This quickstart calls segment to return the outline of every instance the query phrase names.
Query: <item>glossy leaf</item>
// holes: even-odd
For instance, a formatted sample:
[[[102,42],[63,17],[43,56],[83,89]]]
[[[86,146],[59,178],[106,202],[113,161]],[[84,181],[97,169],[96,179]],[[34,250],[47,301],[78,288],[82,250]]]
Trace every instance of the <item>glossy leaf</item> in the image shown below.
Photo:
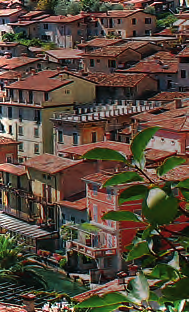
[[[188,189],[180,188],[180,190],[182,194],[186,200],[187,201],[189,201],[189,190]]]
[[[128,162],[125,156],[120,153],[119,152],[112,149],[104,148],[94,148],[87,152],[81,157],[85,159],[100,160],[105,160],[116,161],[121,162],[128,163]]]
[[[126,302],[127,300],[126,296],[125,296],[120,293],[114,292],[105,295],[101,297],[97,296],[98,295],[93,296],[78,304],[77,303],[77,307],[82,308],[90,308],[103,307],[109,305],[114,305],[119,303]]]
[[[134,297],[140,300],[140,301],[147,300],[149,299],[150,293],[149,286],[148,282],[146,278],[142,272],[139,272],[137,276],[136,277],[130,281],[130,285],[132,289],[132,291],[128,294],[130,294]]]
[[[148,274],[148,278],[152,279],[169,280],[177,280],[179,276],[177,271],[172,267],[166,264],[165,264],[161,263],[163,264],[158,264],[155,266],[150,274]]]
[[[136,172],[124,172],[115,175],[111,178],[106,181],[103,186],[105,187],[110,186],[122,184],[137,181],[143,181],[143,178]]]
[[[122,304],[121,304],[117,303],[119,304],[108,305],[106,306],[93,308],[93,309],[89,311],[93,312],[103,312],[101,311],[106,312],[108,312],[117,311]]]
[[[158,131],[159,127],[150,127],[152,128],[148,128],[138,133],[134,138],[131,144],[131,149],[134,159],[140,162],[143,156],[143,153],[147,146],[149,142],[155,133]]]
[[[172,267],[177,270],[181,269],[180,268],[179,260],[179,256],[178,252],[175,251],[173,255],[173,257],[168,263],[168,265]]]
[[[167,158],[160,167],[157,168],[157,173],[159,176],[163,176],[164,175],[169,171],[182,164],[186,161],[186,160],[180,157],[174,156]]]
[[[167,286],[163,289],[162,290],[162,294],[168,299],[172,301],[187,299],[189,299],[189,286],[188,288],[189,282],[189,278],[183,278],[173,284],[172,286]]]
[[[145,255],[149,255],[150,253],[149,246],[148,248],[148,243],[145,241],[141,241],[143,242],[140,242],[134,245],[132,249],[129,253],[127,257],[127,261],[131,261],[135,259],[137,259]]]
[[[176,198],[167,196],[166,198],[163,198],[158,201],[153,207],[152,209],[149,208],[147,204],[147,201],[144,201],[142,205],[142,212],[143,214],[149,222],[153,225],[162,225],[171,223],[175,218],[177,214],[178,208],[178,201]]]
[[[124,221],[128,221],[141,222],[141,221],[140,217],[133,213],[129,211],[111,211],[103,215],[102,219],[105,220]]]
[[[177,187],[182,188],[189,189],[189,179],[187,179],[180,181],[177,185]]]
[[[134,185],[129,187],[122,192],[119,197],[119,203],[120,205],[124,203],[125,202],[136,200],[144,199],[146,196],[148,192],[148,188],[146,186],[142,185]]]

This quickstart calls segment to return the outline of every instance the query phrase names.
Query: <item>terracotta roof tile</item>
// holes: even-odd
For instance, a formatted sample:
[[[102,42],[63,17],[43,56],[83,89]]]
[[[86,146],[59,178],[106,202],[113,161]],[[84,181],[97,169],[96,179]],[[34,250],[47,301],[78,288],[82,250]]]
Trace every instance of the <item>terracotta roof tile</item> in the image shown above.
[[[65,148],[58,152],[68,153],[71,154],[82,155],[88,151],[95,148],[99,147],[100,148],[107,148],[115,150],[125,154],[125,155],[130,156],[131,154],[130,145],[125,143],[110,141],[101,141],[103,142],[98,142],[94,143],[86,144],[78,146],[69,147]]]
[[[51,174],[53,174],[68,168],[76,165],[84,161],[82,160],[73,160],[65,158],[62,158],[54,155],[48,154],[44,154],[32,158],[26,161],[24,164],[26,167],[35,169],[39,171],[44,172]]]
[[[87,209],[87,199],[86,197],[81,199],[80,199],[76,201],[70,202],[72,201],[64,200],[58,201],[57,203],[63,206],[68,207],[72,209],[76,209],[77,210],[82,211],[86,209]]]
[[[55,16],[50,16],[46,18],[42,19],[42,21],[41,22],[46,23],[69,23],[77,21],[84,18],[85,17],[81,14],[79,14],[74,16],[72,15],[68,16],[70,15],[65,16],[61,15]],[[40,19],[39,21],[40,23]]]
[[[7,58],[2,56],[1,58],[0,56],[0,68],[6,69],[9,70],[13,70],[15,69],[31,63],[37,62],[41,60],[40,58],[36,58],[22,57],[17,57]]]
[[[128,50],[131,52],[133,52],[129,50],[137,50],[138,48],[147,44],[146,41],[143,45],[143,42],[129,42],[123,45],[117,46],[107,46],[100,48],[102,49],[97,49],[94,51],[92,51],[85,53],[85,56],[90,56],[99,57],[97,56],[105,57],[107,56],[116,57],[118,56],[125,51]]]
[[[20,165],[16,165],[9,163],[3,163],[5,164],[0,164],[0,171],[6,172],[19,176],[26,174],[26,171],[24,166]]]
[[[0,75],[0,79],[13,80],[17,79],[18,77],[21,73],[17,71],[9,70],[11,71],[7,71],[1,74]]]
[[[125,18],[129,16],[137,13],[143,11],[141,10],[111,10],[113,11],[109,11],[105,13],[101,12],[97,13],[93,13],[90,15],[96,17],[101,18],[105,17],[108,18]]]
[[[152,101],[154,100],[157,101],[172,101],[176,98],[189,98],[189,92],[179,92],[175,91],[177,92],[161,92],[157,94],[148,100]]]
[[[180,57],[189,57],[189,47],[185,47],[180,53],[179,52],[177,56]]]
[[[189,131],[189,122],[188,117],[184,116],[185,117],[171,118],[162,118],[162,119],[157,121],[153,120],[154,121],[149,121],[146,123],[140,124],[144,127],[150,127],[157,126],[164,129],[172,130],[177,132],[184,131]]]
[[[73,81],[67,80],[62,80],[57,78],[53,78],[53,76],[57,75],[59,73],[57,71],[45,70],[47,71],[42,71],[34,75],[32,75],[22,80],[15,82],[8,86],[7,87],[7,88],[28,90],[41,91],[48,92],[66,85],[71,83]]]
[[[23,10],[19,8],[20,9],[1,9],[0,12],[0,16],[9,16],[17,13]]]
[[[0,136],[0,145],[8,145],[15,144],[19,144],[19,142],[18,142],[13,139],[6,137]]]
[[[82,51],[77,49],[62,48],[60,49],[52,50],[48,50],[44,52],[53,57],[61,60],[62,59],[81,59],[83,53]]]
[[[172,152],[160,150],[154,149],[148,149],[145,154],[145,156],[147,160],[158,161],[162,160],[168,157],[172,156],[176,154],[176,152]]]
[[[100,47],[111,46],[122,42],[124,40],[120,39],[114,39],[100,38],[96,38],[94,39],[93,39],[89,41],[87,41],[83,43],[78,44],[77,46],[80,47]]]

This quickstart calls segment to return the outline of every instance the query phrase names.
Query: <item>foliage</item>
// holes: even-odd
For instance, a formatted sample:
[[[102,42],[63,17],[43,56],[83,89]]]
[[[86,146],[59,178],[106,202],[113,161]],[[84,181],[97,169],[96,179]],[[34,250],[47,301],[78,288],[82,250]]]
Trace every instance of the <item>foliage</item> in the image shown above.
[[[105,182],[104,187],[125,184],[125,188],[119,197],[119,204],[140,199],[142,202],[142,215],[129,211],[111,211],[104,215],[102,219],[110,219],[116,221],[130,221],[139,222],[143,226],[143,230],[138,231],[133,241],[129,246],[125,246],[125,250],[124,256],[127,262],[136,261],[140,262],[140,268],[135,278],[131,277],[125,289],[125,294],[120,294],[114,293],[108,294],[103,297],[94,296],[76,306],[78,308],[90,308],[92,312],[105,311],[113,311],[123,306],[129,310],[151,311],[184,312],[189,311],[189,291],[187,286],[189,282],[189,260],[188,256],[189,244],[189,227],[187,223],[189,215],[188,207],[189,193],[189,178],[182,181],[170,181],[167,174],[176,167],[181,165],[186,161],[178,157],[171,157],[165,160],[161,166],[156,169],[156,175],[150,175],[150,171],[145,169],[145,150],[149,142],[159,128],[149,128],[137,134],[134,138],[131,145],[132,154],[132,160],[128,161],[125,154],[106,149],[94,149],[83,155],[83,158],[94,159],[104,159],[121,162],[126,165],[123,173],[115,175]],[[178,224],[181,219],[182,221],[178,229]],[[142,177],[144,181],[139,178]]]
[[[20,33],[15,33],[17,34],[11,33],[6,33],[2,36],[2,40],[5,42],[19,42],[19,43],[28,47],[32,46],[37,47],[41,47],[45,50],[43,51],[53,49],[57,46],[52,42],[45,42],[41,40],[38,38],[29,39],[23,32]]]
[[[54,9],[57,3],[57,0],[39,0],[37,4],[37,10],[43,10],[49,13],[53,13],[54,11]]]
[[[65,268],[67,264],[67,260],[65,256],[63,259],[61,259],[59,263],[60,267],[60,268],[64,269]]]
[[[150,6],[148,6],[142,11],[145,13],[151,14],[154,15],[156,14],[155,8]]]
[[[157,27],[172,27],[174,22],[178,20],[177,19],[175,16],[176,15],[170,14],[164,18],[157,20]]]
[[[79,14],[82,9],[82,5],[81,2],[76,1],[62,0],[58,0],[56,5],[55,8],[55,14],[58,15],[63,15],[70,14],[74,15]]]
[[[21,283],[38,286],[45,287],[46,284],[42,277],[35,269],[43,267],[41,263],[37,261],[36,256],[29,254],[25,253],[25,248],[23,244],[18,244],[17,240],[13,237],[6,235],[1,234],[0,237],[0,279],[9,279]]]

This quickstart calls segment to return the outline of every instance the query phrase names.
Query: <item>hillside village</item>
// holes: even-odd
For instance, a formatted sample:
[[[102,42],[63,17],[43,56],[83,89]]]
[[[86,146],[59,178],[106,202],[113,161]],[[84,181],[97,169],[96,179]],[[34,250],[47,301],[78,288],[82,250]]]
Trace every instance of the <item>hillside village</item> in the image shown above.
[[[101,219],[108,211],[141,211],[141,201],[128,201],[120,206],[118,199],[125,184],[103,187],[106,181],[116,173],[132,170],[118,161],[100,160],[81,158],[84,154],[95,148],[104,148],[119,152],[129,160],[133,158],[131,147],[132,140],[140,131],[152,127],[159,127],[145,149],[146,165],[146,174],[153,179],[157,168],[169,157],[178,156],[184,159],[185,163],[175,168],[166,174],[166,179],[178,182],[189,177],[189,11],[186,3],[175,0],[157,2],[152,0],[112,1],[113,7],[119,4],[121,9],[101,11],[82,10],[77,14],[56,14],[46,8],[41,9],[32,1],[6,0],[0,2],[0,233],[17,237],[28,246],[31,253],[36,254],[47,264],[64,270],[64,274],[76,282],[80,280],[84,287],[88,286],[85,292],[77,293],[74,298],[80,302],[94,294],[104,294],[107,290],[122,291],[124,286],[118,282],[125,276],[118,273],[125,272],[126,266],[122,256],[126,245],[130,244],[138,230],[144,230],[143,224],[130,221],[121,222]],[[42,303],[34,306],[35,295],[19,299],[10,294],[5,301],[0,293],[0,311],[42,311]],[[181,229],[188,224],[188,217],[181,216],[178,220],[176,228]],[[136,274],[135,263],[130,263],[131,276]],[[59,310],[51,310],[49,305],[43,311],[63,311],[59,305]],[[63,269],[59,263],[65,258],[66,264]],[[71,305],[68,311],[74,311]]]

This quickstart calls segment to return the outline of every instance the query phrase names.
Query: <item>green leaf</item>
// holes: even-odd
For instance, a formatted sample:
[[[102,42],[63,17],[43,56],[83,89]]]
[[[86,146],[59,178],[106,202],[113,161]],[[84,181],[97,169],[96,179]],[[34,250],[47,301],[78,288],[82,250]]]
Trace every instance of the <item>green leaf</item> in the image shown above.
[[[127,261],[130,261],[141,257],[145,255],[149,255],[150,253],[149,246],[148,248],[148,243],[145,241],[141,241],[143,242],[140,242],[134,245],[134,246],[130,252],[129,253],[127,257]]]
[[[129,211],[111,211],[103,215],[102,219],[105,220],[123,221],[128,221],[141,222],[140,216],[139,218],[136,214],[135,214]]]
[[[189,278],[183,278],[181,279],[173,284],[174,285],[168,286],[167,286],[163,289],[162,290],[162,294],[168,299],[172,301],[182,300],[185,299],[189,299],[189,286],[188,288],[189,282]]]
[[[103,186],[104,187],[115,185],[117,185],[131,182],[138,181],[143,181],[143,179],[138,173],[134,172],[124,172],[115,175],[111,178],[106,181]]]
[[[146,186],[142,185],[134,185],[129,187],[122,192],[119,197],[119,203],[120,205],[124,203],[124,202],[136,200],[144,199],[146,196],[148,192],[148,188]]]
[[[158,295],[155,293],[151,291],[150,290],[149,301],[156,301],[156,303],[159,299]]]
[[[167,172],[184,163],[186,160],[180,157],[174,156],[167,158],[160,167],[157,168],[157,174],[158,176],[162,176],[166,174]]]
[[[116,312],[121,305],[122,307],[122,304],[115,304],[113,305],[109,305],[101,307],[98,307],[94,308],[91,310],[89,311],[96,312],[108,312],[115,311],[116,309]]]
[[[126,296],[125,296],[120,293],[114,292],[105,295],[101,297],[97,296],[98,295],[93,296],[78,304],[77,305],[78,308],[90,308],[103,307],[109,305],[114,305],[119,303],[126,302],[127,300]]]
[[[159,279],[163,281],[164,280],[177,280],[179,276],[177,271],[171,266],[161,263],[163,264],[157,264],[153,269],[151,273],[147,275],[148,278],[153,279]]]
[[[146,300],[148,300],[150,295],[149,286],[148,282],[146,278],[142,272],[139,272],[136,277],[137,278],[132,279],[129,284],[132,290],[128,294],[136,298],[141,301]],[[127,298],[129,297],[128,295]]]
[[[178,252],[175,251],[173,254],[173,256],[172,260],[169,261],[168,264],[170,266],[177,270],[181,269],[180,268],[179,260],[179,256]]]
[[[167,196],[167,197],[161,199],[155,203],[156,204],[151,207],[153,208],[149,208],[147,204],[147,201],[143,201],[142,206],[142,212],[143,214],[149,222],[153,225],[162,225],[171,223],[175,218],[177,214],[178,208],[178,201],[176,198]]]
[[[187,179],[180,181],[177,185],[177,187],[182,188],[189,189],[189,179]]]
[[[138,133],[134,138],[131,144],[131,149],[133,156],[136,161],[140,162],[143,156],[144,156],[143,153],[147,146],[149,142],[155,133],[158,131],[159,127],[150,127],[152,128],[148,128]]]
[[[142,239],[144,240],[150,237],[151,236],[151,232],[152,232],[154,228],[150,225],[151,226],[149,226],[143,231],[142,235]]]
[[[112,149],[104,148],[94,148],[87,152],[81,157],[85,159],[90,159],[95,160],[93,159],[100,160],[107,160],[114,161],[123,162],[128,164],[128,162],[125,156],[124,156],[120,153]]]
[[[180,188],[180,190],[182,194],[186,200],[187,201],[189,201],[189,190],[188,189]]]

